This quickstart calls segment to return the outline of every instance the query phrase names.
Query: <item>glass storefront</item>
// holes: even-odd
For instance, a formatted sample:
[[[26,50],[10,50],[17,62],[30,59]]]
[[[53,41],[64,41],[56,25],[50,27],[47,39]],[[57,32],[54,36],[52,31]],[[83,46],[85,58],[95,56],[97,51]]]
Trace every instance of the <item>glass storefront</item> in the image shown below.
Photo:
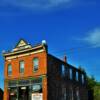
[[[36,78],[38,79],[35,79],[31,80],[33,79],[24,80],[20,80],[8,81],[8,86],[9,96],[9,100],[33,100],[32,97],[34,93],[36,97],[36,94],[42,94],[42,78]]]

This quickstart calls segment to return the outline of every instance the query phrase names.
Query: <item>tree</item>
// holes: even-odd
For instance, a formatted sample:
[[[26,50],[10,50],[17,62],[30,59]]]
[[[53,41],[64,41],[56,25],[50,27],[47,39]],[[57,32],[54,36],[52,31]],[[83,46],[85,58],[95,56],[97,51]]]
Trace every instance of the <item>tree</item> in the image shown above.
[[[85,69],[83,67],[79,66],[78,69],[81,71],[86,73]]]
[[[94,76],[88,76],[87,74],[87,84],[88,92],[89,100],[100,100],[100,82],[98,82],[96,81]],[[85,69],[80,66],[79,65],[79,70],[81,70],[81,71],[86,73]]]
[[[89,77],[88,75],[87,77],[87,84],[88,82],[87,86],[88,84],[88,89],[91,90],[93,90],[96,85],[96,81],[94,77],[94,76]]]

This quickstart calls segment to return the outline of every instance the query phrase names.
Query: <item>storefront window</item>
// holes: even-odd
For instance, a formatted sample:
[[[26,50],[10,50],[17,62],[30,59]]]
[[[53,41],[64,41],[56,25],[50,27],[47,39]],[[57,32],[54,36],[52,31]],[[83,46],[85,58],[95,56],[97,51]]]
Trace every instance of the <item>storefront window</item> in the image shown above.
[[[12,65],[10,63],[8,66],[8,75],[12,75]]]
[[[39,59],[38,58],[34,58],[33,61],[33,66],[34,64],[33,69],[33,71],[37,71],[39,66]]]
[[[33,83],[32,90],[34,92],[42,93],[42,87],[41,83],[39,84],[40,83],[35,83],[34,85]]]
[[[24,73],[24,61],[20,61],[20,73]]]

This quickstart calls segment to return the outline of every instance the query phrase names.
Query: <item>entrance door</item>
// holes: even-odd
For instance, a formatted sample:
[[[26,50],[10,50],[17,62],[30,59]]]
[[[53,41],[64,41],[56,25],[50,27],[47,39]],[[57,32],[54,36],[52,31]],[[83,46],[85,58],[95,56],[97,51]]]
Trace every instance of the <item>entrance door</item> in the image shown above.
[[[17,100],[28,100],[29,94],[28,87],[19,87],[19,99]]]
[[[17,100],[17,99],[16,95],[10,95],[9,100]]]
[[[17,88],[10,88],[9,93],[9,100],[17,100]]]

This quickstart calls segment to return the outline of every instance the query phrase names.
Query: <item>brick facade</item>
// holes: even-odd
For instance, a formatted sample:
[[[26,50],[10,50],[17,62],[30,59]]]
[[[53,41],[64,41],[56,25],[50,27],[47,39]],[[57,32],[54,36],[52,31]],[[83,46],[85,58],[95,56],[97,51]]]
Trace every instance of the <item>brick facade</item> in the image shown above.
[[[38,79],[41,79],[42,88],[43,100],[65,100],[64,98],[68,99],[69,100],[87,100],[87,96],[86,81],[85,77],[86,77],[85,73],[84,73],[80,71],[74,67],[63,61],[49,54],[48,53],[47,49],[47,45],[43,43],[39,45],[32,47],[25,42],[24,40],[20,40],[16,47],[14,48],[12,52],[10,52],[4,53],[5,63],[5,68],[4,73],[5,77],[4,88],[4,100],[11,100],[9,99],[11,95],[12,94],[13,94],[12,90],[15,89],[15,92],[16,98],[20,100],[20,96],[18,96],[22,94],[16,93],[16,91],[18,92],[20,88],[27,86],[27,94],[28,96],[26,100],[32,100],[32,93],[34,94],[32,90],[32,85],[33,87],[34,83],[38,81]],[[33,62],[33,58],[36,58],[34,57],[38,57],[39,63],[38,69],[35,73],[33,70],[33,66],[34,66]],[[21,61],[24,61],[24,72],[22,75],[20,72],[19,62]],[[11,64],[12,66],[12,73],[9,77],[8,72],[8,65]],[[77,96],[75,95],[76,91],[77,88],[79,92],[80,93],[76,92],[79,94],[79,98],[81,99],[77,99]],[[62,75],[62,64],[66,70],[65,71],[64,75]],[[72,69],[72,79],[70,79],[70,69]],[[76,81],[76,70],[78,73],[78,81]],[[82,83],[82,75],[84,75],[84,83]],[[26,48],[21,48],[24,47]],[[66,94],[65,92],[66,90]]]
[[[48,100],[51,100],[52,97],[52,100],[84,100],[88,100],[87,83],[86,78],[86,74],[83,72],[82,72],[71,65],[70,65],[64,61],[60,60],[53,56],[49,54],[48,55],[48,67],[47,71],[48,79],[48,94],[51,94],[49,95],[48,96]],[[61,72],[61,66],[64,65],[65,67],[65,75],[62,75]],[[64,99],[63,97],[64,93],[62,93],[63,90],[61,89],[65,88],[66,92],[66,98]],[[78,88],[79,94],[79,99],[78,99],[76,95],[76,91]],[[76,72],[78,72],[79,73],[78,78],[78,82],[76,79]],[[70,69],[72,69],[72,78],[71,80],[70,73]],[[82,83],[82,75],[84,75],[84,83]],[[72,91],[73,93],[71,93]],[[73,94],[73,96],[71,95]]]

